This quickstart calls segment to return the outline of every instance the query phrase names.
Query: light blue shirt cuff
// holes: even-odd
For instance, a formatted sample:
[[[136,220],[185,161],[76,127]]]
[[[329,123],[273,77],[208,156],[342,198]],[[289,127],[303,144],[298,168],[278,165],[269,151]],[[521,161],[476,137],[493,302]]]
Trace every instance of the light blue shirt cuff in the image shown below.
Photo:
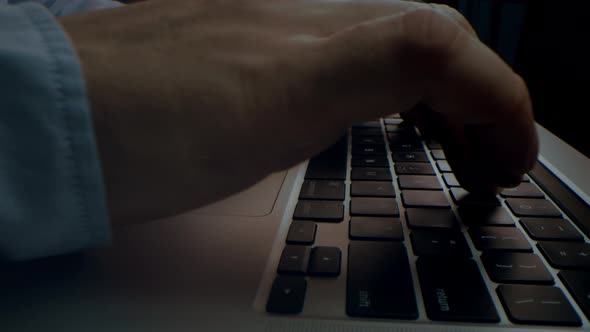
[[[87,96],[80,64],[69,39],[51,13],[40,4],[27,3],[13,6],[0,6],[0,259],[21,260],[66,253],[86,248],[109,244],[111,237],[103,182]]]
[[[117,7],[124,5],[121,3],[116,1],[106,0],[8,0],[8,4],[15,4],[33,1],[42,4],[50,10],[55,16],[63,16],[70,15],[87,11]]]

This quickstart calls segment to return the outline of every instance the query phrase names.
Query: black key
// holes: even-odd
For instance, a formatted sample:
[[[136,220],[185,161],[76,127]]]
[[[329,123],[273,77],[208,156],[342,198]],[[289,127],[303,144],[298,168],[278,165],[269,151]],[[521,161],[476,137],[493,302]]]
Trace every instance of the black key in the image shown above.
[[[356,145],[357,144],[379,144],[383,145],[384,144],[384,140],[382,136],[353,136],[352,139],[352,143]]]
[[[335,247],[314,247],[311,252],[310,260],[309,261],[308,274],[312,276],[335,277],[340,274],[341,256],[341,252],[339,248]]]
[[[386,117],[388,118],[384,118],[384,121],[386,125],[398,125],[402,123],[403,121],[400,117],[394,118]]]
[[[438,190],[443,190],[436,176],[420,175],[400,175],[398,178],[398,183],[401,189],[415,189]]]
[[[395,163],[395,172],[399,175],[407,174],[408,175],[436,175],[432,167],[429,163],[403,163],[397,162],[399,163]]]
[[[475,262],[471,260],[452,261],[420,257],[417,262],[417,268],[424,301],[428,317],[433,320],[440,321],[486,322],[499,322],[499,317],[489,293]]]
[[[381,128],[381,121],[379,120],[376,120],[372,121],[367,121],[359,123],[352,125],[352,128]]]
[[[406,151],[404,152],[393,152],[392,155],[392,160],[395,162],[429,162],[428,158],[424,152],[414,151]]]
[[[395,190],[391,182],[381,181],[353,181],[351,185],[351,196],[357,196],[380,197],[395,197]]]
[[[382,133],[381,128],[352,128],[351,131],[352,136],[382,136]]]
[[[437,160],[436,162],[437,168],[438,168],[440,172],[447,173],[451,173],[452,171],[451,167],[447,161],[445,160]]]
[[[577,269],[590,270],[590,244],[586,243],[570,242],[551,242],[543,241],[536,244],[542,253],[551,265],[557,268],[570,269]]]
[[[454,203],[460,206],[486,207],[500,206],[501,204],[497,197],[493,195],[473,194],[461,188],[454,187],[450,189],[451,197]]]
[[[450,173],[444,173],[443,175],[443,179],[447,187],[461,187],[460,183],[459,183],[454,174]]]
[[[388,168],[363,167],[352,167],[351,179],[354,181],[362,180],[375,181],[391,181],[392,179],[391,174]]]
[[[400,126],[398,130],[393,131],[395,132],[388,132],[387,137],[389,144],[394,146],[398,146],[402,144],[414,144],[419,150],[423,150],[421,140],[418,134],[412,129]]]
[[[412,245],[415,255],[420,256],[429,256],[464,259],[472,257],[472,253],[468,247],[465,238],[460,232],[432,230],[415,230],[410,233]]]
[[[345,196],[345,184],[343,181],[329,180],[305,180],[302,186],[299,197],[300,199],[323,200],[344,200]]]
[[[309,221],[295,221],[292,222],[288,233],[286,242],[289,244],[306,244],[310,245],[314,243],[317,229],[317,225],[313,222]]]
[[[573,241],[584,241],[583,235],[575,229],[570,222],[562,218],[521,218],[521,223],[529,235],[536,240],[550,240]]]
[[[398,242],[377,242],[351,241],[349,245],[346,311],[349,316],[362,317],[373,317],[413,319],[419,317],[409,263],[404,245]]]
[[[500,299],[507,313],[509,319],[513,322],[519,324],[557,325],[570,326],[579,326],[582,324],[580,319],[567,299],[559,288],[548,286],[526,285],[500,285],[497,290]]]
[[[361,240],[397,240],[402,241],[404,238],[402,227],[399,218],[389,218],[367,217],[352,217],[350,221],[350,228],[349,233],[350,239]]]
[[[303,220],[331,221],[338,222],[343,220],[344,207],[341,201],[312,201],[300,200],[297,204],[293,218]]]
[[[484,253],[482,256],[482,261],[491,280],[497,283],[512,283],[535,284],[546,284],[550,285],[554,284],[553,277],[541,261],[535,254],[527,253]]]
[[[351,163],[352,167],[389,167],[389,163],[387,158],[385,157],[373,156],[357,156],[352,158]]]
[[[500,251],[523,252],[528,252],[532,251],[532,248],[520,230],[514,227],[471,227],[469,232],[476,248],[481,251]]]
[[[433,140],[430,140],[427,142],[427,146],[431,149],[442,149],[442,145],[438,142]]]
[[[505,188],[501,191],[500,195],[503,197],[509,197],[532,198],[544,198],[544,195],[537,187],[530,183],[523,182],[519,186],[512,188]]]
[[[466,224],[474,226],[514,226],[514,221],[512,218],[502,206],[486,208],[482,207],[465,206],[461,206],[458,210],[463,222]]]
[[[406,217],[409,228],[416,229],[427,228],[431,229],[433,228],[452,229],[458,227],[458,223],[454,214],[451,210],[409,208],[407,208],[406,211]]]
[[[356,197],[352,197],[350,201],[350,214],[354,216],[372,216],[395,217],[399,217],[399,209],[396,200],[391,198],[374,198]]]
[[[307,284],[305,278],[301,276],[282,276],[278,275],[275,279],[272,286],[266,308],[266,311],[270,313],[287,314],[297,314],[302,312],[303,308]]]
[[[422,143],[419,139],[419,137],[414,134],[400,133],[399,132],[394,134],[388,134],[389,144],[390,142],[390,147],[392,151],[401,152],[410,152],[414,151],[418,152],[424,150]]]
[[[302,275],[306,273],[308,265],[310,253],[310,247],[306,246],[296,245],[286,245],[282,253],[279,264],[278,269],[278,273],[285,274],[298,274]]]
[[[359,144],[357,145],[353,145],[352,148],[352,155],[355,156],[362,156],[369,155],[373,156],[378,155],[385,155],[386,153],[385,146],[382,144]]]
[[[433,149],[435,150],[431,150],[431,154],[434,159],[437,160],[445,160],[446,158],[444,151],[445,150],[439,149]]]
[[[439,191],[415,190],[404,190],[401,194],[403,203],[405,207],[417,207],[440,208],[450,208],[450,205],[446,197],[443,192]]]
[[[388,123],[386,122],[385,128],[388,133],[394,133],[407,132],[411,130],[412,129],[405,126],[400,126],[400,124],[398,123]]]
[[[509,207],[516,216],[525,217],[561,217],[561,214],[557,208],[549,201],[545,199],[512,198],[506,199],[506,201]]]
[[[567,288],[569,292],[579,305],[582,310],[586,316],[590,319],[590,272],[576,271],[560,271],[558,275],[563,282]]]

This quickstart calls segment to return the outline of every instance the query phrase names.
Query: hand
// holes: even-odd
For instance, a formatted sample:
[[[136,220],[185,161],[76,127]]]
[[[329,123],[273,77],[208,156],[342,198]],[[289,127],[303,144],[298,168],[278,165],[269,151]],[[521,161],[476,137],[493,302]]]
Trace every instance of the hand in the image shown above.
[[[477,177],[456,174],[467,188],[487,188],[514,183],[535,161],[538,146],[526,84],[501,59],[479,41],[463,17],[449,7],[402,1],[227,1],[162,0],[64,18],[60,21],[71,37],[81,60],[87,83],[112,220],[117,224],[143,221],[176,214],[219,199],[250,186],[271,172],[287,168],[317,153],[331,144],[353,123],[411,109],[416,103],[425,103],[443,118],[455,144],[466,149],[452,149],[461,170],[489,163],[487,176]],[[490,154],[471,161],[470,156],[481,148]]]

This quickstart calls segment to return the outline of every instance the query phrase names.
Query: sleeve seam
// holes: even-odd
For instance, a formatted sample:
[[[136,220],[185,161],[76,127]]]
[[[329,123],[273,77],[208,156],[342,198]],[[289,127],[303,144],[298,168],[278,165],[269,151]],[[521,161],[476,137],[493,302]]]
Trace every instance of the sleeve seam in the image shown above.
[[[75,192],[75,203],[78,217],[84,221],[85,229],[87,238],[90,242],[90,233],[88,227],[89,216],[88,207],[84,202],[85,193],[83,181],[81,175],[80,162],[76,157],[72,135],[72,127],[71,110],[68,109],[64,84],[63,79],[65,71],[60,60],[55,54],[60,51],[55,49],[52,46],[50,34],[54,27],[48,27],[47,22],[37,21],[26,11],[25,12],[27,17],[33,25],[41,26],[37,30],[41,38],[44,48],[47,52],[51,74],[57,96],[55,104],[61,114],[60,118],[65,132],[64,136],[67,149],[65,156],[69,170],[71,171],[71,185]]]

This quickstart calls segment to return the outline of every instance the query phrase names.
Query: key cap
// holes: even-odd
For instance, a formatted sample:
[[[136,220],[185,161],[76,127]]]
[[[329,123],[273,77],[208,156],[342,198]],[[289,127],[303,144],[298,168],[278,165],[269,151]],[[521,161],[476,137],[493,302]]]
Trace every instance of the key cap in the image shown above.
[[[440,208],[450,208],[450,205],[446,197],[443,192],[439,191],[413,190],[404,190],[401,194],[403,203],[405,207],[417,207]]]
[[[341,257],[341,252],[339,248],[335,247],[318,247],[320,246],[312,248],[310,259],[309,261],[308,274],[312,276],[333,277],[337,277],[340,273]]]
[[[584,314],[590,319],[590,272],[576,271],[560,271],[558,275],[565,285],[569,292],[575,300],[579,305]]]
[[[400,175],[398,178],[398,183],[401,189],[416,189],[443,190],[436,176],[420,175]]]
[[[481,251],[501,251],[524,252],[528,252],[532,251],[532,248],[520,230],[514,227],[473,227],[469,229],[469,231],[472,240],[476,248]]]
[[[428,209],[414,208],[408,208],[406,211],[406,218],[409,228],[416,229],[426,228],[427,229],[452,229],[458,227],[458,223],[454,214],[451,210]]]
[[[352,197],[350,201],[350,214],[354,216],[372,216],[395,217],[399,217],[399,210],[395,199],[389,198],[374,198],[356,197]]]
[[[520,324],[554,325],[571,326],[580,326],[581,322],[580,318],[575,312],[571,305],[560,289],[552,286],[524,285],[500,285],[496,290],[510,320],[515,323]]]
[[[584,241],[583,235],[575,229],[570,222],[562,218],[523,218],[520,222],[531,237],[536,240],[550,240],[573,241]]]
[[[399,118],[384,118],[384,121],[386,125],[398,125],[402,123],[403,121],[402,119],[398,117]]]
[[[359,144],[381,144],[381,146],[384,142],[384,140],[382,136],[353,136],[352,139],[352,144],[356,145]]]
[[[512,198],[506,199],[508,206],[515,215],[521,217],[561,217],[561,214],[557,208],[549,201],[545,199]]]
[[[394,164],[395,168],[395,172],[399,175],[407,174],[408,175],[436,175],[432,167],[429,163],[404,163],[398,162]]]
[[[302,275],[306,273],[308,265],[310,252],[310,247],[306,246],[296,245],[286,245],[282,253],[278,267],[278,273],[285,274],[295,274]]]
[[[292,222],[288,233],[286,242],[289,244],[295,244],[310,245],[314,243],[317,230],[317,226],[314,222],[308,221],[295,221]]]
[[[491,195],[473,194],[461,188],[454,187],[450,189],[451,197],[454,203],[460,206],[485,207],[489,207],[500,206],[501,204],[497,197],[495,195]]]
[[[351,128],[351,134],[353,137],[358,136],[382,136],[382,133],[381,128]]]
[[[557,268],[590,270],[590,244],[581,242],[555,242],[541,241],[536,244],[542,253],[551,265]]]
[[[444,151],[445,150],[439,149],[433,149],[435,150],[431,150],[431,154],[433,158],[433,159],[438,160],[445,160],[446,158]]]
[[[358,157],[353,157],[351,161],[351,164],[353,168],[358,167],[389,167],[389,163],[386,157],[372,156],[356,156]]]
[[[553,278],[537,255],[529,253],[492,253],[486,252],[481,257],[490,279],[497,283],[524,284],[545,284],[550,285],[554,284]]]
[[[358,145],[353,145],[352,148],[352,155],[355,156],[362,156],[369,155],[373,156],[380,155],[385,155],[386,153],[385,146],[382,144],[360,144]]]
[[[300,192],[299,199],[322,200],[344,200],[345,196],[345,184],[343,181],[327,180],[306,180],[303,184]]]
[[[454,174],[450,173],[444,173],[443,175],[443,179],[447,187],[459,187],[461,186]]]
[[[303,308],[307,284],[305,278],[301,276],[283,276],[279,275],[275,279],[272,286],[266,308],[266,311],[270,313],[285,314],[297,314],[302,312]]]
[[[352,167],[351,179],[354,181],[360,181],[364,180],[373,181],[391,181],[392,179],[391,174],[388,168],[361,167]]]
[[[442,145],[438,142],[434,140],[429,140],[428,142],[427,140],[427,145],[431,150],[434,149],[442,149]]]
[[[471,258],[472,254],[463,235],[459,232],[455,231],[425,230],[413,230],[410,235],[414,252],[418,256],[428,256],[461,259]]]
[[[414,319],[418,318],[418,312],[410,268],[405,247],[401,242],[379,242],[351,241],[349,245],[346,311],[348,316],[361,317],[372,317]]]
[[[353,181],[351,185],[351,196],[358,196],[381,197],[395,197],[395,191],[392,183],[384,181]]]
[[[424,152],[415,151],[405,151],[403,152],[393,152],[392,155],[392,160],[395,162],[429,162],[428,158]]]
[[[490,208],[465,206],[461,206],[458,210],[463,222],[468,225],[475,226],[514,226],[514,221],[512,218],[503,207],[494,207]]]
[[[367,121],[359,123],[352,125],[352,128],[381,128],[381,121],[379,120],[375,120],[371,121]]]
[[[451,173],[452,171],[451,167],[447,161],[445,160],[437,160],[436,162],[437,168],[438,168],[440,172],[447,173]]]
[[[402,126],[401,126],[398,124],[390,123],[386,123],[385,127],[387,132],[389,133],[393,133],[406,132],[410,130],[409,128]]]
[[[338,222],[343,220],[344,207],[341,201],[316,201],[300,200],[296,206],[293,219],[306,220],[327,221]]]
[[[519,186],[512,188],[505,188],[501,191],[500,195],[503,197],[508,197],[531,198],[544,198],[544,194],[536,187],[530,183],[523,182]]]
[[[402,241],[404,238],[402,227],[399,218],[389,218],[367,217],[352,217],[350,221],[350,226],[349,233],[350,239],[357,240],[393,240]]]
[[[474,261],[470,260],[451,261],[438,259],[428,259],[421,256],[417,262],[417,268],[424,301],[428,317],[432,320],[439,321],[484,322],[494,323],[499,321],[499,317],[490,295],[479,271]]]
[[[424,151],[423,146],[418,136],[412,133],[398,131],[392,134],[388,134],[389,146],[392,151],[401,152],[408,152],[417,151],[415,152]]]

